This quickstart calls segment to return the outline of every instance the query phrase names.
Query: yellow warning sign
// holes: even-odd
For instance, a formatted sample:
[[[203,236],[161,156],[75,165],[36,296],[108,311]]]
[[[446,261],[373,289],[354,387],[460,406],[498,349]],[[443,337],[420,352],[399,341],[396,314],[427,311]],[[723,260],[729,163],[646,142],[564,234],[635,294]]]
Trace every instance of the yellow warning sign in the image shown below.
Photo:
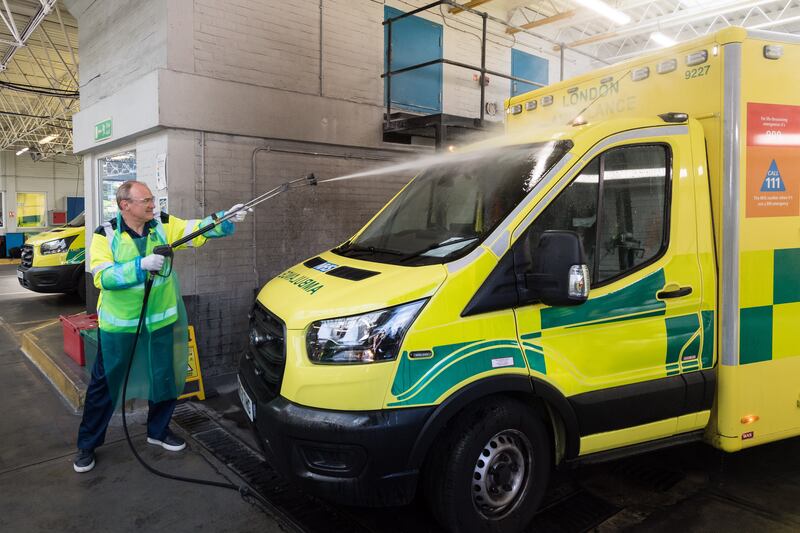
[[[184,389],[184,394],[178,398],[181,399],[195,397],[201,400],[205,399],[204,389],[197,348],[197,345],[193,326],[188,325],[188,364],[186,381],[186,385]]]

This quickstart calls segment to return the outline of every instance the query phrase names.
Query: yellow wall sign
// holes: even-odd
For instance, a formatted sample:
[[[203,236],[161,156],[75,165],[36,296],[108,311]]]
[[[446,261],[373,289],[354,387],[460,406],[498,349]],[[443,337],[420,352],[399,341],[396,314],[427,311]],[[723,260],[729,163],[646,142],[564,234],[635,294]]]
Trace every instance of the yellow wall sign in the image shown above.
[[[184,389],[184,393],[178,399],[182,399],[194,397],[204,401],[205,396],[195,335],[193,326],[189,325],[188,328],[189,337],[188,342],[188,365],[186,381],[186,385]]]

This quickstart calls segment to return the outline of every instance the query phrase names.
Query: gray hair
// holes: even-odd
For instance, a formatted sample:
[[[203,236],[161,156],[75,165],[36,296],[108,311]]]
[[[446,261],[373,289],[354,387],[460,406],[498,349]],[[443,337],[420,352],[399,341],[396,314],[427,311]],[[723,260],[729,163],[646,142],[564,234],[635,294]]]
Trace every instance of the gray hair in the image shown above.
[[[139,183],[135,180],[128,180],[120,185],[116,192],[116,201],[118,208],[122,209],[121,204],[122,200],[131,200],[130,191],[134,184]]]

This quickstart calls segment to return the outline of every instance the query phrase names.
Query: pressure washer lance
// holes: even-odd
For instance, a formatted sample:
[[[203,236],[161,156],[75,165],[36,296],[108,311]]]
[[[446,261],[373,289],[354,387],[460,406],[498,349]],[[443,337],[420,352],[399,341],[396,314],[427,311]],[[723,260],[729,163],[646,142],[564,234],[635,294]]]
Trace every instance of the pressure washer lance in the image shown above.
[[[135,336],[129,359],[122,392],[122,417],[124,434],[131,450],[136,458],[142,466],[155,475],[173,480],[230,489],[238,492],[245,501],[252,497],[267,509],[271,509],[272,505],[265,499],[245,485],[240,486],[233,484],[173,475],[157,470],[145,462],[135,449],[128,431],[125,410],[126,393],[133,360],[136,348],[145,319],[147,305],[155,276],[149,273],[145,285],[142,306]],[[171,270],[171,261],[174,249],[213,229],[242,210],[250,210],[261,203],[293,189],[317,185],[317,179],[313,173],[304,177],[284,183],[247,202],[243,206],[220,217],[213,216],[213,222],[168,245],[164,245],[154,248],[153,253],[164,256],[170,263],[166,274],[157,274],[167,276]]]

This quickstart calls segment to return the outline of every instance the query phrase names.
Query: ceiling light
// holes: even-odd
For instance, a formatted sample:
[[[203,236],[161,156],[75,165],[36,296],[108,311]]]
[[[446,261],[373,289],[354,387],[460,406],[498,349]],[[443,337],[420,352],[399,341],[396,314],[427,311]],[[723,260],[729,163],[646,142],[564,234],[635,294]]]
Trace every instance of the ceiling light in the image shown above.
[[[619,25],[624,25],[631,22],[631,17],[624,13],[612,7],[601,0],[575,0],[576,3],[595,12]]]
[[[650,35],[650,39],[660,46],[665,47],[669,47],[677,44],[677,41],[671,38],[660,32],[654,32]]]
[[[17,157],[18,156],[21,155],[29,150],[29,147],[25,147],[16,152]]]
[[[52,134],[43,138],[38,141],[39,144],[46,144],[50,142],[51,142],[57,138],[57,134]]]

